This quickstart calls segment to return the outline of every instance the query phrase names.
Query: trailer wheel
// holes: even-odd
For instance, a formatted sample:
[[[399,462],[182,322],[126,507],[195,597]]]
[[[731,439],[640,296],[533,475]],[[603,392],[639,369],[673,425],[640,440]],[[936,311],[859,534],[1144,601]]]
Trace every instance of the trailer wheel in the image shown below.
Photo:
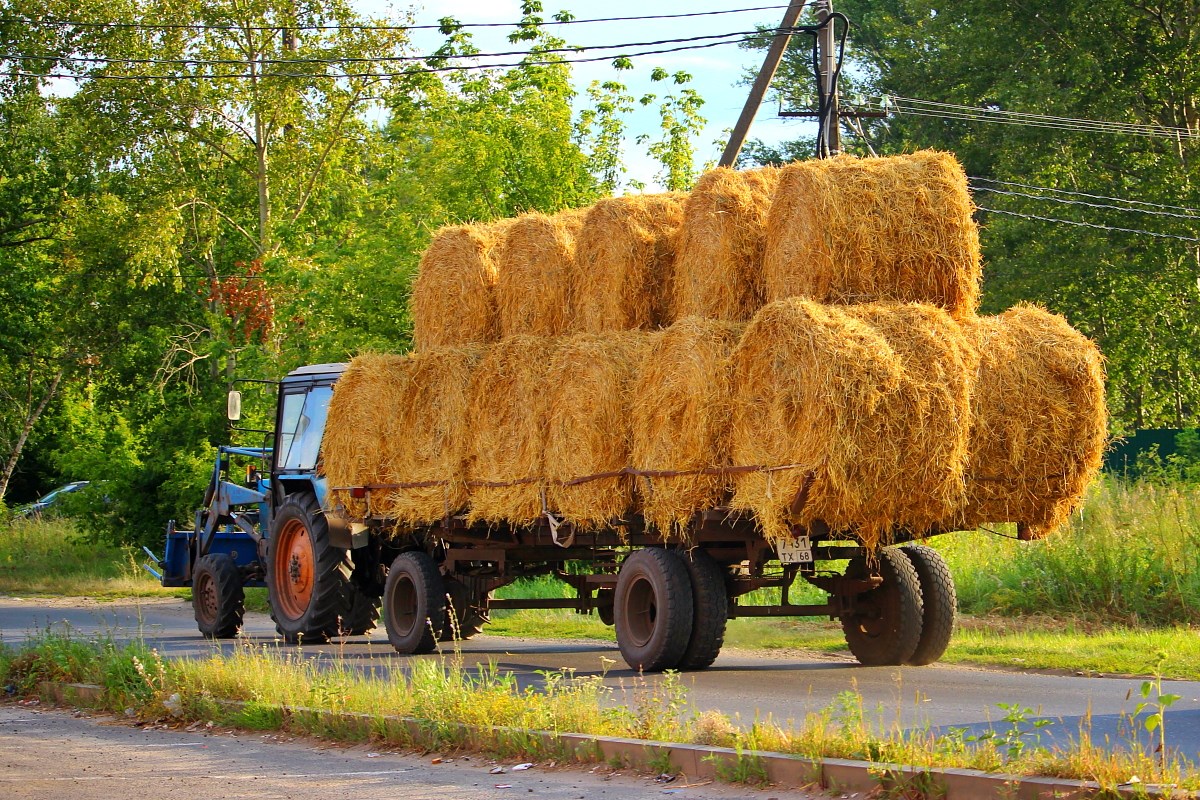
[[[403,654],[421,654],[433,651],[446,623],[446,601],[443,580],[434,561],[428,554],[418,551],[408,551],[397,556],[389,569],[384,592],[384,615],[389,641],[396,650]]]
[[[487,608],[488,596],[482,596],[478,587],[454,578],[443,578],[447,601],[445,625],[439,638],[444,642],[459,640],[466,640],[481,632],[483,627],[489,620]]]
[[[923,609],[923,623],[920,638],[915,652],[905,662],[910,665],[923,666],[938,661],[949,645],[955,624],[956,610],[956,592],[952,576],[948,566],[938,551],[926,545],[910,544],[899,548],[912,564],[918,577]]]
[[[917,574],[911,562],[898,548],[887,548],[879,551],[878,556],[882,585],[857,597],[855,613],[843,616],[841,622],[850,651],[861,664],[873,666],[906,664],[917,649],[922,630],[923,610]],[[864,578],[870,576],[865,559],[860,556],[852,559],[845,574],[850,578]]]
[[[208,554],[199,559],[193,574],[192,585],[194,615],[200,632],[208,639],[234,638],[242,627],[244,615],[244,594],[243,581],[233,558],[224,554]]]
[[[350,582],[352,567],[347,550],[330,546],[328,524],[314,496],[305,492],[288,496],[275,515],[267,548],[266,579],[271,610],[278,632],[287,642],[324,642],[342,633],[342,622],[350,611],[353,588]]]
[[[694,599],[692,632],[679,666],[680,670],[698,670],[707,668],[715,661],[721,649],[728,620],[729,603],[724,571],[708,553],[698,549],[694,549],[682,556],[690,575]]]
[[[618,646],[627,663],[635,670],[657,672],[677,667],[687,648],[693,625],[693,594],[688,570],[683,558],[678,552],[661,548],[645,548],[632,553],[623,563],[618,576],[614,599],[614,614]]]
[[[340,621],[340,634],[350,636],[364,635],[376,629],[380,616],[380,599],[369,595],[363,592],[355,586],[351,586],[349,608]]]

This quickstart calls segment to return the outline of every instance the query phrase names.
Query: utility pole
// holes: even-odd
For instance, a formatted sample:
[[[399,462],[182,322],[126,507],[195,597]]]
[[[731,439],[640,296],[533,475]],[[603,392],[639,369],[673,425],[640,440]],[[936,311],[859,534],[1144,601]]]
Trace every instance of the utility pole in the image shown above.
[[[791,37],[790,29],[796,26],[805,4],[805,0],[791,0],[778,30],[773,38],[759,73],[751,89],[746,102],[719,162],[719,166],[732,167],[735,163],[746,138],[751,124],[778,68]]]
[[[818,143],[818,150],[823,157],[831,157],[841,152],[840,140],[839,108],[836,79],[837,59],[835,40],[834,21],[830,19],[833,12],[832,0],[819,0],[817,20],[823,26],[818,35],[818,40],[820,73],[818,79],[820,83],[822,95],[826,98],[826,105],[820,121],[822,141]]]

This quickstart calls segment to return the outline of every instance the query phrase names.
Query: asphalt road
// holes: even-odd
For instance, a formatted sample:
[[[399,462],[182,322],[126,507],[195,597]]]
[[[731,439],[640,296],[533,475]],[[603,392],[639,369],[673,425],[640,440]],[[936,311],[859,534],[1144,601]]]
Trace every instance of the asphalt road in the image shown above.
[[[346,747],[270,734],[152,729],[32,707],[0,706],[0,796],[10,800],[110,800],[123,797],[150,800],[219,800],[223,798],[314,800],[444,800],[469,797],[484,800],[638,800],[652,797],[691,800],[767,800],[761,790],[710,784],[689,786],[683,778],[664,784],[630,773],[612,773],[601,767],[590,771],[539,764],[528,770],[513,772],[509,761],[504,774],[490,774],[496,763],[477,756],[448,758],[434,765],[434,757],[373,751],[369,746]],[[779,800],[810,800],[811,795],[772,788],[768,795]]]
[[[1119,747],[1133,746],[1141,726],[1129,723],[1141,679],[1084,677],[937,665],[917,668],[870,668],[848,660],[807,653],[781,655],[728,649],[709,670],[683,675],[690,703],[698,709],[714,709],[738,716],[743,723],[769,718],[782,723],[828,707],[842,692],[855,691],[862,696],[865,708],[880,726],[965,728],[968,734],[1011,728],[1001,703],[1033,709],[1021,727],[1046,745],[1074,738],[1088,719],[1093,742]],[[209,643],[197,634],[189,605],[177,599],[125,604],[85,604],[78,601],[47,601],[0,598],[0,638],[11,645],[48,626],[73,629],[81,634],[105,633],[119,640],[141,635],[167,656],[202,655],[235,645]],[[515,674],[526,685],[538,685],[543,670],[571,669],[578,675],[603,674],[619,702],[641,679],[625,666],[613,644],[600,642],[517,639],[480,635],[459,646],[466,665],[491,663]],[[1168,681],[1163,690],[1183,697],[1165,713],[1168,746],[1188,759],[1200,763],[1200,682]],[[371,635],[302,649],[313,657],[341,657],[379,674],[408,667],[416,657],[400,656],[390,648],[382,629]],[[275,642],[273,625],[265,614],[248,614],[244,633],[257,645]],[[1034,732],[1033,719],[1048,719],[1052,723]]]

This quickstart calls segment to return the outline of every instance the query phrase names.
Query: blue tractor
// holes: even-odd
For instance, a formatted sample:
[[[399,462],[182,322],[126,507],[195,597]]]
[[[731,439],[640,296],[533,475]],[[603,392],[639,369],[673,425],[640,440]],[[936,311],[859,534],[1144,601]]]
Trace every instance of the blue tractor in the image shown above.
[[[321,642],[340,635],[360,635],[373,629],[378,622],[383,580],[365,528],[352,525],[322,510],[327,485],[316,469],[333,387],[345,368],[345,364],[319,364],[296,369],[279,382],[275,423],[263,448],[219,446],[202,508],[196,512],[193,530],[178,530],[173,520],[168,526],[165,555],[160,559],[148,551],[154,563],[146,566],[166,586],[191,586],[196,620],[201,633],[210,638],[232,637],[241,629],[244,613],[244,586],[267,586],[272,616],[280,635],[287,641]],[[231,480],[231,459],[249,460],[244,484]],[[240,394],[230,392],[230,420],[240,419]]]

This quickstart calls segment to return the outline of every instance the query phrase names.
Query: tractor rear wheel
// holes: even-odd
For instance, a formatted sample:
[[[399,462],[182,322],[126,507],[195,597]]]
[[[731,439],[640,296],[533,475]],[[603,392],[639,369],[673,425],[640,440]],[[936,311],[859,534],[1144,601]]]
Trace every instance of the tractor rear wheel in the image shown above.
[[[856,597],[854,612],[840,618],[850,651],[861,664],[872,666],[906,664],[917,650],[923,623],[923,608],[918,577],[911,561],[898,548],[885,548],[878,552],[879,573],[883,580],[881,585]],[[871,576],[865,559],[860,556],[850,560],[845,577],[859,579]]]
[[[386,580],[383,604],[385,621],[389,642],[401,654],[423,654],[434,650],[446,624],[446,595],[442,577],[432,557],[422,551],[408,551],[397,556],[390,567]]]
[[[377,627],[380,615],[380,598],[370,596],[357,587],[351,586],[349,607],[345,615],[340,622],[340,631],[342,635],[351,636],[364,635],[371,632]]]
[[[200,558],[193,573],[192,586],[194,615],[200,632],[206,637],[214,639],[235,637],[242,627],[244,615],[244,591],[242,578],[232,557],[224,554],[209,554]]]
[[[676,551],[653,547],[636,551],[627,557],[620,569],[614,597],[614,612],[617,642],[622,655],[631,668],[646,672],[659,672],[677,667],[683,657],[692,633],[694,611],[691,579],[682,556]]]
[[[344,621],[349,619],[354,589],[350,580],[352,565],[347,550],[330,546],[327,521],[315,497],[305,492],[288,496],[274,516],[271,535],[267,545],[267,563],[266,578],[270,607],[278,632],[288,642],[324,642],[343,633]]]

